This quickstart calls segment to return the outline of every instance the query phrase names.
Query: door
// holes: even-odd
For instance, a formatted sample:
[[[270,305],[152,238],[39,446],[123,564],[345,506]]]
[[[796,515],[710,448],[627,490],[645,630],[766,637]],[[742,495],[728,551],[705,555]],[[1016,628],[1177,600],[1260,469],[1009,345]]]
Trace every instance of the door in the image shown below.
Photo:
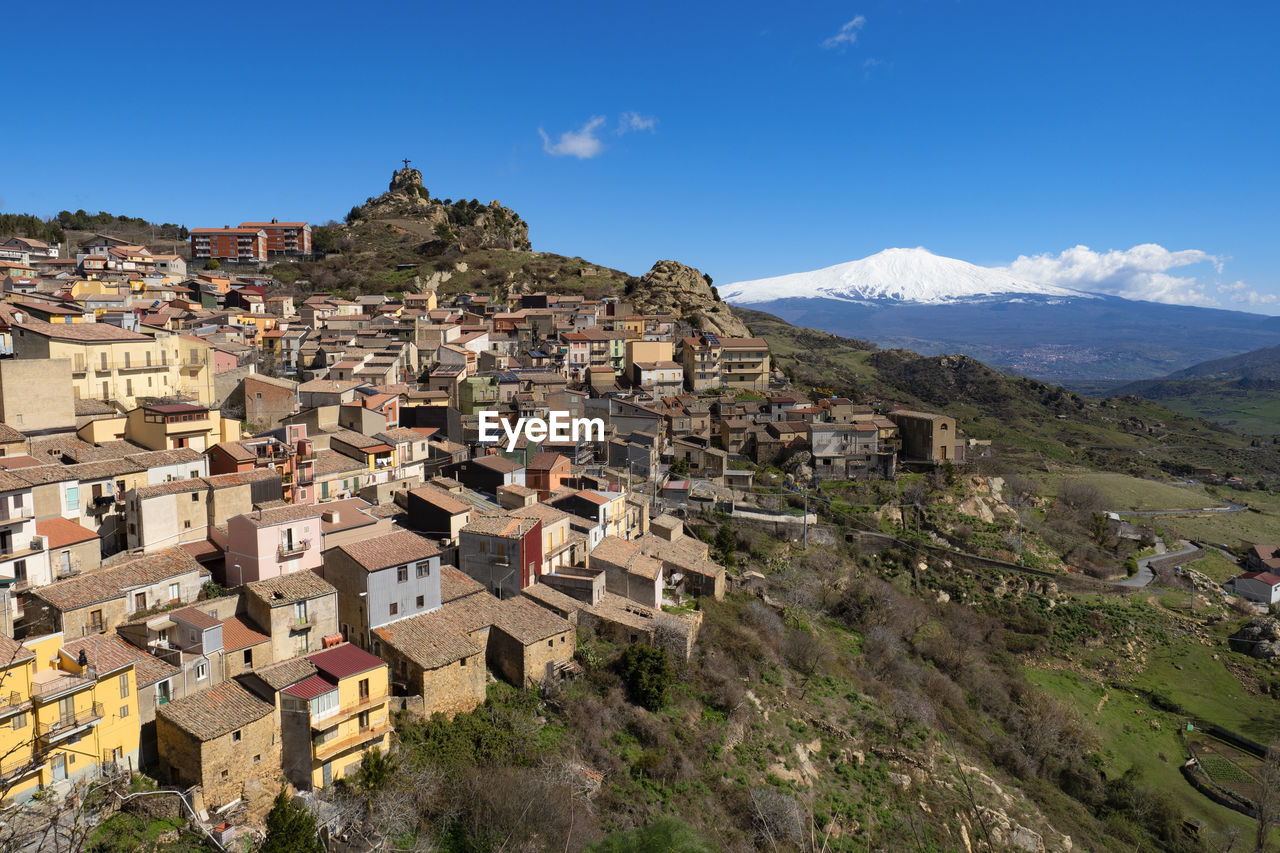
[[[71,556],[70,551],[65,550],[61,552],[61,561],[62,575],[65,576],[70,573],[71,565]]]
[[[59,701],[60,726],[67,727],[73,725],[75,720],[74,697],[65,697]]]
[[[58,782],[66,780],[67,776],[67,771],[66,758],[65,754],[58,754],[51,762],[53,773],[53,778],[54,782]]]
[[[322,785],[325,787],[329,787],[332,783],[332,762],[325,762],[322,768]]]

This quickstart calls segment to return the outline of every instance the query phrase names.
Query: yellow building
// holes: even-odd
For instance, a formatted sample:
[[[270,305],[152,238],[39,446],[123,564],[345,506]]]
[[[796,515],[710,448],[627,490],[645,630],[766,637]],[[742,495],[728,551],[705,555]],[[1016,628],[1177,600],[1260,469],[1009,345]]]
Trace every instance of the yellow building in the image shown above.
[[[383,660],[349,643],[309,655],[306,659],[316,669],[313,674],[281,690],[280,701],[283,750],[286,777],[300,789],[324,787],[356,771],[366,752],[373,750],[387,752],[392,723],[389,713],[389,687],[388,666]]]
[[[126,410],[135,407],[140,397],[158,397],[188,396],[206,405],[214,400],[212,347],[198,338],[161,332],[153,337],[102,323],[53,324],[25,317],[12,325],[13,348],[16,359],[70,359],[72,369],[72,390],[76,398],[119,402]]]
[[[151,450],[170,450],[187,447],[202,453],[219,442],[239,441],[240,437],[240,423],[236,421],[222,418],[219,411],[205,406],[185,403],[170,403],[137,407],[127,414],[126,438]]]
[[[62,786],[98,777],[109,767],[138,766],[140,727],[134,666],[139,654],[116,636],[96,635],[65,643],[63,634],[51,634],[19,643],[0,634],[0,671],[4,672],[0,706],[0,781],[4,799],[25,800],[41,788]]]

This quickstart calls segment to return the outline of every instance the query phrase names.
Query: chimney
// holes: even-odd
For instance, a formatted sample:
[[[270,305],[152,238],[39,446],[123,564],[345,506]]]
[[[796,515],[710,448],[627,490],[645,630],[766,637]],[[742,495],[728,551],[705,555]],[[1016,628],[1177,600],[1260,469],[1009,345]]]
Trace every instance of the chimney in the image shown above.
[[[322,520],[327,523],[336,524],[340,522],[340,510],[327,510],[322,515]]]
[[[79,652],[77,658],[77,666],[83,669],[88,668],[88,660],[86,651],[82,648]]]

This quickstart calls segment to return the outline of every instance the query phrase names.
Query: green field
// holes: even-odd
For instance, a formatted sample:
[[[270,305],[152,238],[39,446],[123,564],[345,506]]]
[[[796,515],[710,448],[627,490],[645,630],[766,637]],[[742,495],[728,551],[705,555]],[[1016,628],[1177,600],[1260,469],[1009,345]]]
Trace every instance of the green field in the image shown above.
[[[1208,550],[1205,557],[1187,564],[1185,568],[1202,573],[1219,583],[1223,583],[1240,573],[1240,568],[1237,563],[1225,557],[1219,550]]]
[[[1198,390],[1186,397],[1169,396],[1157,401],[1168,408],[1188,416],[1201,417],[1244,434],[1267,436],[1274,435],[1280,422],[1280,394],[1274,391],[1234,388],[1227,383],[1205,382],[1187,386]]]
[[[1056,473],[1056,481],[1047,482],[1046,487],[1054,491],[1062,480],[1076,480],[1096,486],[1103,495],[1109,510],[1160,510],[1198,508],[1221,506],[1223,502],[1209,495],[1202,486],[1187,486],[1179,481],[1160,481],[1141,478],[1113,472],[1065,469]]]
[[[1206,646],[1191,639],[1180,641],[1175,636],[1169,644],[1153,650],[1144,670],[1133,679],[1134,686],[1165,698],[1205,721],[1212,722],[1264,744],[1280,739],[1280,702],[1267,696],[1250,694],[1226,667],[1226,660],[1247,669],[1266,670],[1262,664],[1228,650],[1226,644]],[[1227,625],[1223,634],[1231,633]],[[1215,653],[1221,659],[1213,660]]]
[[[1116,778],[1132,767],[1140,772],[1143,783],[1167,793],[1186,815],[1198,817],[1215,833],[1233,827],[1247,833],[1253,823],[1246,816],[1216,804],[1196,791],[1181,775],[1179,768],[1186,756],[1178,731],[1183,721],[1174,715],[1154,710],[1143,698],[1086,679],[1072,672],[1053,672],[1029,668],[1025,670],[1028,679],[1073,707],[1099,739],[1108,777]],[[1152,720],[1159,725],[1159,730],[1151,726]]]
[[[1244,492],[1222,488],[1214,490],[1225,500],[1248,505],[1252,510],[1242,512],[1192,517],[1166,517],[1161,520],[1161,524],[1186,538],[1226,544],[1234,549],[1255,543],[1280,541],[1280,496],[1260,491],[1250,491]]]

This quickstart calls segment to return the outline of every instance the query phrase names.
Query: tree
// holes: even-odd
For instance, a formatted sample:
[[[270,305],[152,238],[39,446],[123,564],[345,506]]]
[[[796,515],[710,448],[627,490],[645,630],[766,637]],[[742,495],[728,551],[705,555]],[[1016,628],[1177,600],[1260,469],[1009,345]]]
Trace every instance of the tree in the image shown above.
[[[318,835],[314,816],[303,806],[296,804],[282,789],[275,799],[266,821],[266,836],[258,853],[324,853],[324,847]]]
[[[689,473],[689,465],[686,459],[681,458],[673,461],[670,467],[670,473],[679,476],[687,476]]]
[[[1269,747],[1257,774],[1258,790],[1254,800],[1257,823],[1255,839],[1255,853],[1265,853],[1273,824],[1280,815],[1280,743],[1273,742]]]
[[[735,563],[735,553],[736,543],[733,531],[727,521],[721,523],[716,535],[714,543],[719,561],[725,566],[732,567]]]
[[[216,270],[220,268],[220,262],[215,259],[209,259],[204,265],[204,269],[209,270]]]
[[[651,711],[656,711],[664,707],[668,699],[668,691],[675,675],[666,648],[632,645],[623,652],[617,663],[617,669],[625,684],[631,701]]]

